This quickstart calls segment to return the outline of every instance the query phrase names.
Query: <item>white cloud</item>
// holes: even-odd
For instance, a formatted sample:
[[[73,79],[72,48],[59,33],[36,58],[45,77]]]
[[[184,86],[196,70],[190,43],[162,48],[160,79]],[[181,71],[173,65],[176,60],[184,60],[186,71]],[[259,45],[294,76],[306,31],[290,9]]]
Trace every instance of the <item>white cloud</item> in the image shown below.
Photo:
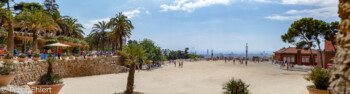
[[[318,6],[322,6],[326,7],[326,6],[330,7],[328,6],[333,6],[338,4],[338,0],[282,0],[281,3],[282,4],[288,4],[301,5],[305,5]]]
[[[123,12],[123,14],[127,16],[127,17],[131,19],[132,18],[140,15],[141,13],[150,14],[150,12],[144,8],[143,7],[139,7],[139,8],[132,10]]]
[[[209,6],[213,5],[218,4],[228,5],[229,3],[233,1],[234,0],[175,0],[173,4],[170,5],[164,4],[163,3],[160,7],[164,10],[161,11],[176,10],[180,10],[190,12],[194,11],[196,8],[200,8]]]
[[[299,17],[311,17],[324,20],[325,19],[327,19],[336,18],[338,14],[337,13],[337,9],[338,0],[283,0],[279,3],[281,4],[288,5],[300,5],[313,6],[318,8],[310,9],[304,9],[298,10],[292,9],[288,11],[287,11],[282,15],[286,15],[287,16],[274,15],[265,17],[266,19],[277,20],[282,19],[289,20],[293,20],[295,19],[290,19],[288,18]],[[273,18],[277,18],[278,19],[273,19]]]
[[[94,24],[98,23],[100,21],[104,21],[109,22],[110,18],[101,18],[103,19],[98,19],[90,20],[86,23],[82,25],[87,29],[91,29],[92,28]]]
[[[301,16],[289,16],[275,15],[273,15],[271,16],[264,17],[267,19],[274,20],[294,20],[302,18]]]

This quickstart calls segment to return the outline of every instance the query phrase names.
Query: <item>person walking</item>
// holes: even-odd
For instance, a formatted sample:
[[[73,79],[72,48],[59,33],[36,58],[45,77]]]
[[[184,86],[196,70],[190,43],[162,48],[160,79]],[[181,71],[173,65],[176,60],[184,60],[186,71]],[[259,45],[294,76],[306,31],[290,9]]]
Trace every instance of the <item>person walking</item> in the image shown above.
[[[29,58],[31,58],[32,54],[32,50],[30,49],[28,49],[27,52]]]
[[[83,56],[85,60],[84,52],[82,50],[80,53],[80,56]]]
[[[58,48],[57,53],[58,59],[60,59],[61,54],[61,50],[59,49]]]
[[[16,49],[14,49],[13,52],[14,57],[16,58],[18,53],[18,50]]]

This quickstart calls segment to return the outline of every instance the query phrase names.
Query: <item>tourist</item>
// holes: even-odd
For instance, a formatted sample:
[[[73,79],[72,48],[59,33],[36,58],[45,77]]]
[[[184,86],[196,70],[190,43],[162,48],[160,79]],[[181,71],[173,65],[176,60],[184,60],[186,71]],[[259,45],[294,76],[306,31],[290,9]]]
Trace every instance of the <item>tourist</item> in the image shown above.
[[[17,57],[18,51],[17,49],[14,49],[13,52],[15,59]]]
[[[174,60],[174,64],[176,68],[176,60]]]
[[[57,53],[58,59],[60,59],[61,54],[61,50],[59,49],[58,48]]]
[[[28,49],[27,52],[28,57],[31,58],[32,54],[32,50],[30,49]]]

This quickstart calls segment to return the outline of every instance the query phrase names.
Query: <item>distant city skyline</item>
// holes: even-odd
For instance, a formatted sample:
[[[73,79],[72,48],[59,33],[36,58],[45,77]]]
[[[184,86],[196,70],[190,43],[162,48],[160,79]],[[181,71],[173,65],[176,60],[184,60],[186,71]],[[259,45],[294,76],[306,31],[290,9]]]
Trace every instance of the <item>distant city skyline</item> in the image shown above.
[[[78,22],[84,25],[85,36],[89,34],[93,25],[99,21],[108,21],[110,17],[114,17],[118,12],[122,12],[131,19],[136,29],[132,30],[131,40],[140,40],[147,38],[152,40],[163,49],[179,50],[183,50],[187,47],[194,48],[197,53],[202,53],[206,54],[206,49],[213,49],[215,53],[245,53],[245,43],[249,43],[249,53],[257,53],[265,51],[271,53],[283,47],[293,47],[293,45],[282,42],[280,35],[286,33],[292,22],[303,17],[311,17],[329,22],[334,21],[339,21],[337,10],[339,0],[98,0],[56,0],[60,7],[61,15],[67,15],[78,19]],[[38,2],[42,4],[42,0],[14,0],[18,3],[22,1],[29,2]]]

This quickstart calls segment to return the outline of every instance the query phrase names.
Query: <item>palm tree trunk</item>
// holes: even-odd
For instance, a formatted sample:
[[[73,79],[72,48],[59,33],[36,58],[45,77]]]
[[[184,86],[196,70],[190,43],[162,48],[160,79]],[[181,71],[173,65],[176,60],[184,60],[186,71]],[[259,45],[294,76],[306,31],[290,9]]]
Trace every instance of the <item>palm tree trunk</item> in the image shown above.
[[[119,44],[119,50],[122,50],[123,43],[123,39],[122,35],[120,35]]]
[[[37,41],[38,35],[37,34],[37,30],[32,30],[33,32],[33,42],[32,49],[35,53],[35,51],[39,52],[38,49],[38,39]]]
[[[7,23],[9,23],[9,27],[7,29],[8,33],[7,44],[7,51],[11,54],[12,53],[13,55],[14,43],[14,31],[12,19],[9,19],[11,20]]]
[[[338,9],[339,16],[341,19],[341,23],[339,27],[339,32],[336,36],[336,41],[339,48],[334,58],[334,65],[331,71],[332,72],[332,76],[330,80],[330,84],[329,91],[330,94],[350,94],[350,75],[349,77],[350,71],[350,65],[348,61],[350,61],[350,57],[349,59],[350,53],[350,49],[348,45],[350,44],[349,37],[349,35],[346,35],[350,33],[350,28],[348,27],[350,18],[349,9],[348,9],[350,6],[350,1],[348,0],[339,0],[340,4],[339,5],[339,11]]]
[[[134,86],[134,82],[135,68],[135,63],[131,63],[130,66],[128,77],[126,90],[125,93],[126,94],[132,94],[133,92]]]

